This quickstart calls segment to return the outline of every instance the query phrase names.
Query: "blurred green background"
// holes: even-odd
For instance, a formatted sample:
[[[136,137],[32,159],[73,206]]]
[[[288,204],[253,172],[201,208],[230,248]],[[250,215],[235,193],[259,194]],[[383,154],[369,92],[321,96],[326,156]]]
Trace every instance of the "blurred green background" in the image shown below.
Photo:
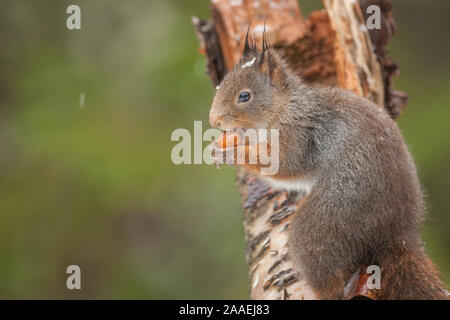
[[[176,143],[170,141],[171,132],[178,127],[193,130],[193,120],[207,120],[209,107],[214,91],[205,73],[205,58],[198,53],[198,43],[190,22],[190,15],[208,18],[208,1],[148,1],[140,0],[50,1],[1,0],[0,16],[0,298],[205,298],[249,298],[239,195],[234,186],[235,172],[233,168],[216,169],[206,165],[175,166],[170,159],[171,149]],[[410,93],[410,103],[398,122],[416,159],[427,195],[430,214],[423,235],[432,258],[439,265],[446,283],[450,283],[450,170],[450,45],[448,41],[450,3],[444,0],[424,1],[394,1],[394,10],[399,29],[390,46],[390,53],[401,66],[401,75],[396,80],[396,88]],[[66,9],[69,4],[81,5],[82,30],[70,32],[66,27]],[[82,290],[67,291],[65,270],[70,263],[81,266]],[[302,0],[301,4],[304,15],[321,6],[321,2]],[[83,92],[86,104],[80,108],[80,96]]]

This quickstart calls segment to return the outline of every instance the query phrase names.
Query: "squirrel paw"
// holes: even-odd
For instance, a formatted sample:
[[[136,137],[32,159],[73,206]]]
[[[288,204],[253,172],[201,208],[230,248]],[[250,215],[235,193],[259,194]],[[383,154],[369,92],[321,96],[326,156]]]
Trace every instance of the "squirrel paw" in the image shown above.
[[[213,161],[213,162],[217,168],[225,164],[232,165],[236,165],[236,152],[235,148],[232,147],[223,149],[216,147],[218,146],[210,145],[211,153],[211,157]]]
[[[238,147],[234,146],[225,148],[220,148],[219,149],[217,139],[216,141],[212,141],[212,142],[209,146],[209,147],[211,151],[211,157],[216,168],[221,168],[219,167],[225,164],[232,165],[237,165],[237,155]]]

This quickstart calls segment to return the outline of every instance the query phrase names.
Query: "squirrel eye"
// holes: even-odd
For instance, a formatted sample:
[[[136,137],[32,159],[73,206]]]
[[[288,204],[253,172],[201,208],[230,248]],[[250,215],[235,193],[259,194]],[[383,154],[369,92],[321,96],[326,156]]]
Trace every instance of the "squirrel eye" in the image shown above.
[[[249,101],[251,97],[250,92],[246,91],[242,91],[244,92],[241,92],[238,98],[238,102],[240,103],[244,103]]]

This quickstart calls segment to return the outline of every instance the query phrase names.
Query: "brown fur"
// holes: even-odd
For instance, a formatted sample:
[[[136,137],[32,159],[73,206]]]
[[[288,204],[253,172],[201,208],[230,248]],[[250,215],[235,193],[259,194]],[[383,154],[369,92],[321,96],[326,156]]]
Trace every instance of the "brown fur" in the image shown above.
[[[224,79],[214,98],[210,114],[211,125],[224,129],[249,128],[276,128],[280,130],[280,170],[273,178],[282,180],[313,176],[317,179],[311,193],[306,196],[290,227],[289,245],[293,259],[311,286],[321,299],[342,299],[345,285],[353,273],[364,266],[377,265],[381,267],[381,289],[375,293],[378,299],[447,299],[447,294],[432,263],[425,254],[419,233],[425,214],[422,192],[414,164],[396,124],[383,109],[371,102],[348,91],[332,88],[312,87],[304,83],[290,71],[277,54],[265,44],[261,53],[247,42],[243,58]],[[251,91],[252,99],[244,104],[237,102],[240,91]],[[250,170],[257,171],[259,165],[253,165]],[[242,67],[254,60],[253,65]]]

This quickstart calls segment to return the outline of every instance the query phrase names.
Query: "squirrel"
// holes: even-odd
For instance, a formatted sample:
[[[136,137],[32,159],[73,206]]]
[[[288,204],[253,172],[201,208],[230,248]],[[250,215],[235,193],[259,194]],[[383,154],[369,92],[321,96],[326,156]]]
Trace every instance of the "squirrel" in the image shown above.
[[[289,228],[288,248],[292,259],[319,299],[345,299],[345,287],[353,274],[365,266],[378,265],[381,271],[381,288],[376,291],[376,299],[448,299],[448,294],[435,267],[424,251],[424,245],[419,233],[425,217],[423,194],[414,163],[397,125],[385,110],[371,101],[344,89],[309,85],[293,72],[279,54],[268,44],[267,37],[263,36],[262,49],[257,48],[254,41],[250,41],[247,31],[242,58],[225,76],[215,94],[210,111],[210,126],[225,130],[249,128],[279,129],[279,171],[272,176],[260,176],[275,189],[302,192],[304,196]],[[257,163],[237,165],[257,175],[261,165]],[[217,150],[217,145],[213,149],[212,158]]]

